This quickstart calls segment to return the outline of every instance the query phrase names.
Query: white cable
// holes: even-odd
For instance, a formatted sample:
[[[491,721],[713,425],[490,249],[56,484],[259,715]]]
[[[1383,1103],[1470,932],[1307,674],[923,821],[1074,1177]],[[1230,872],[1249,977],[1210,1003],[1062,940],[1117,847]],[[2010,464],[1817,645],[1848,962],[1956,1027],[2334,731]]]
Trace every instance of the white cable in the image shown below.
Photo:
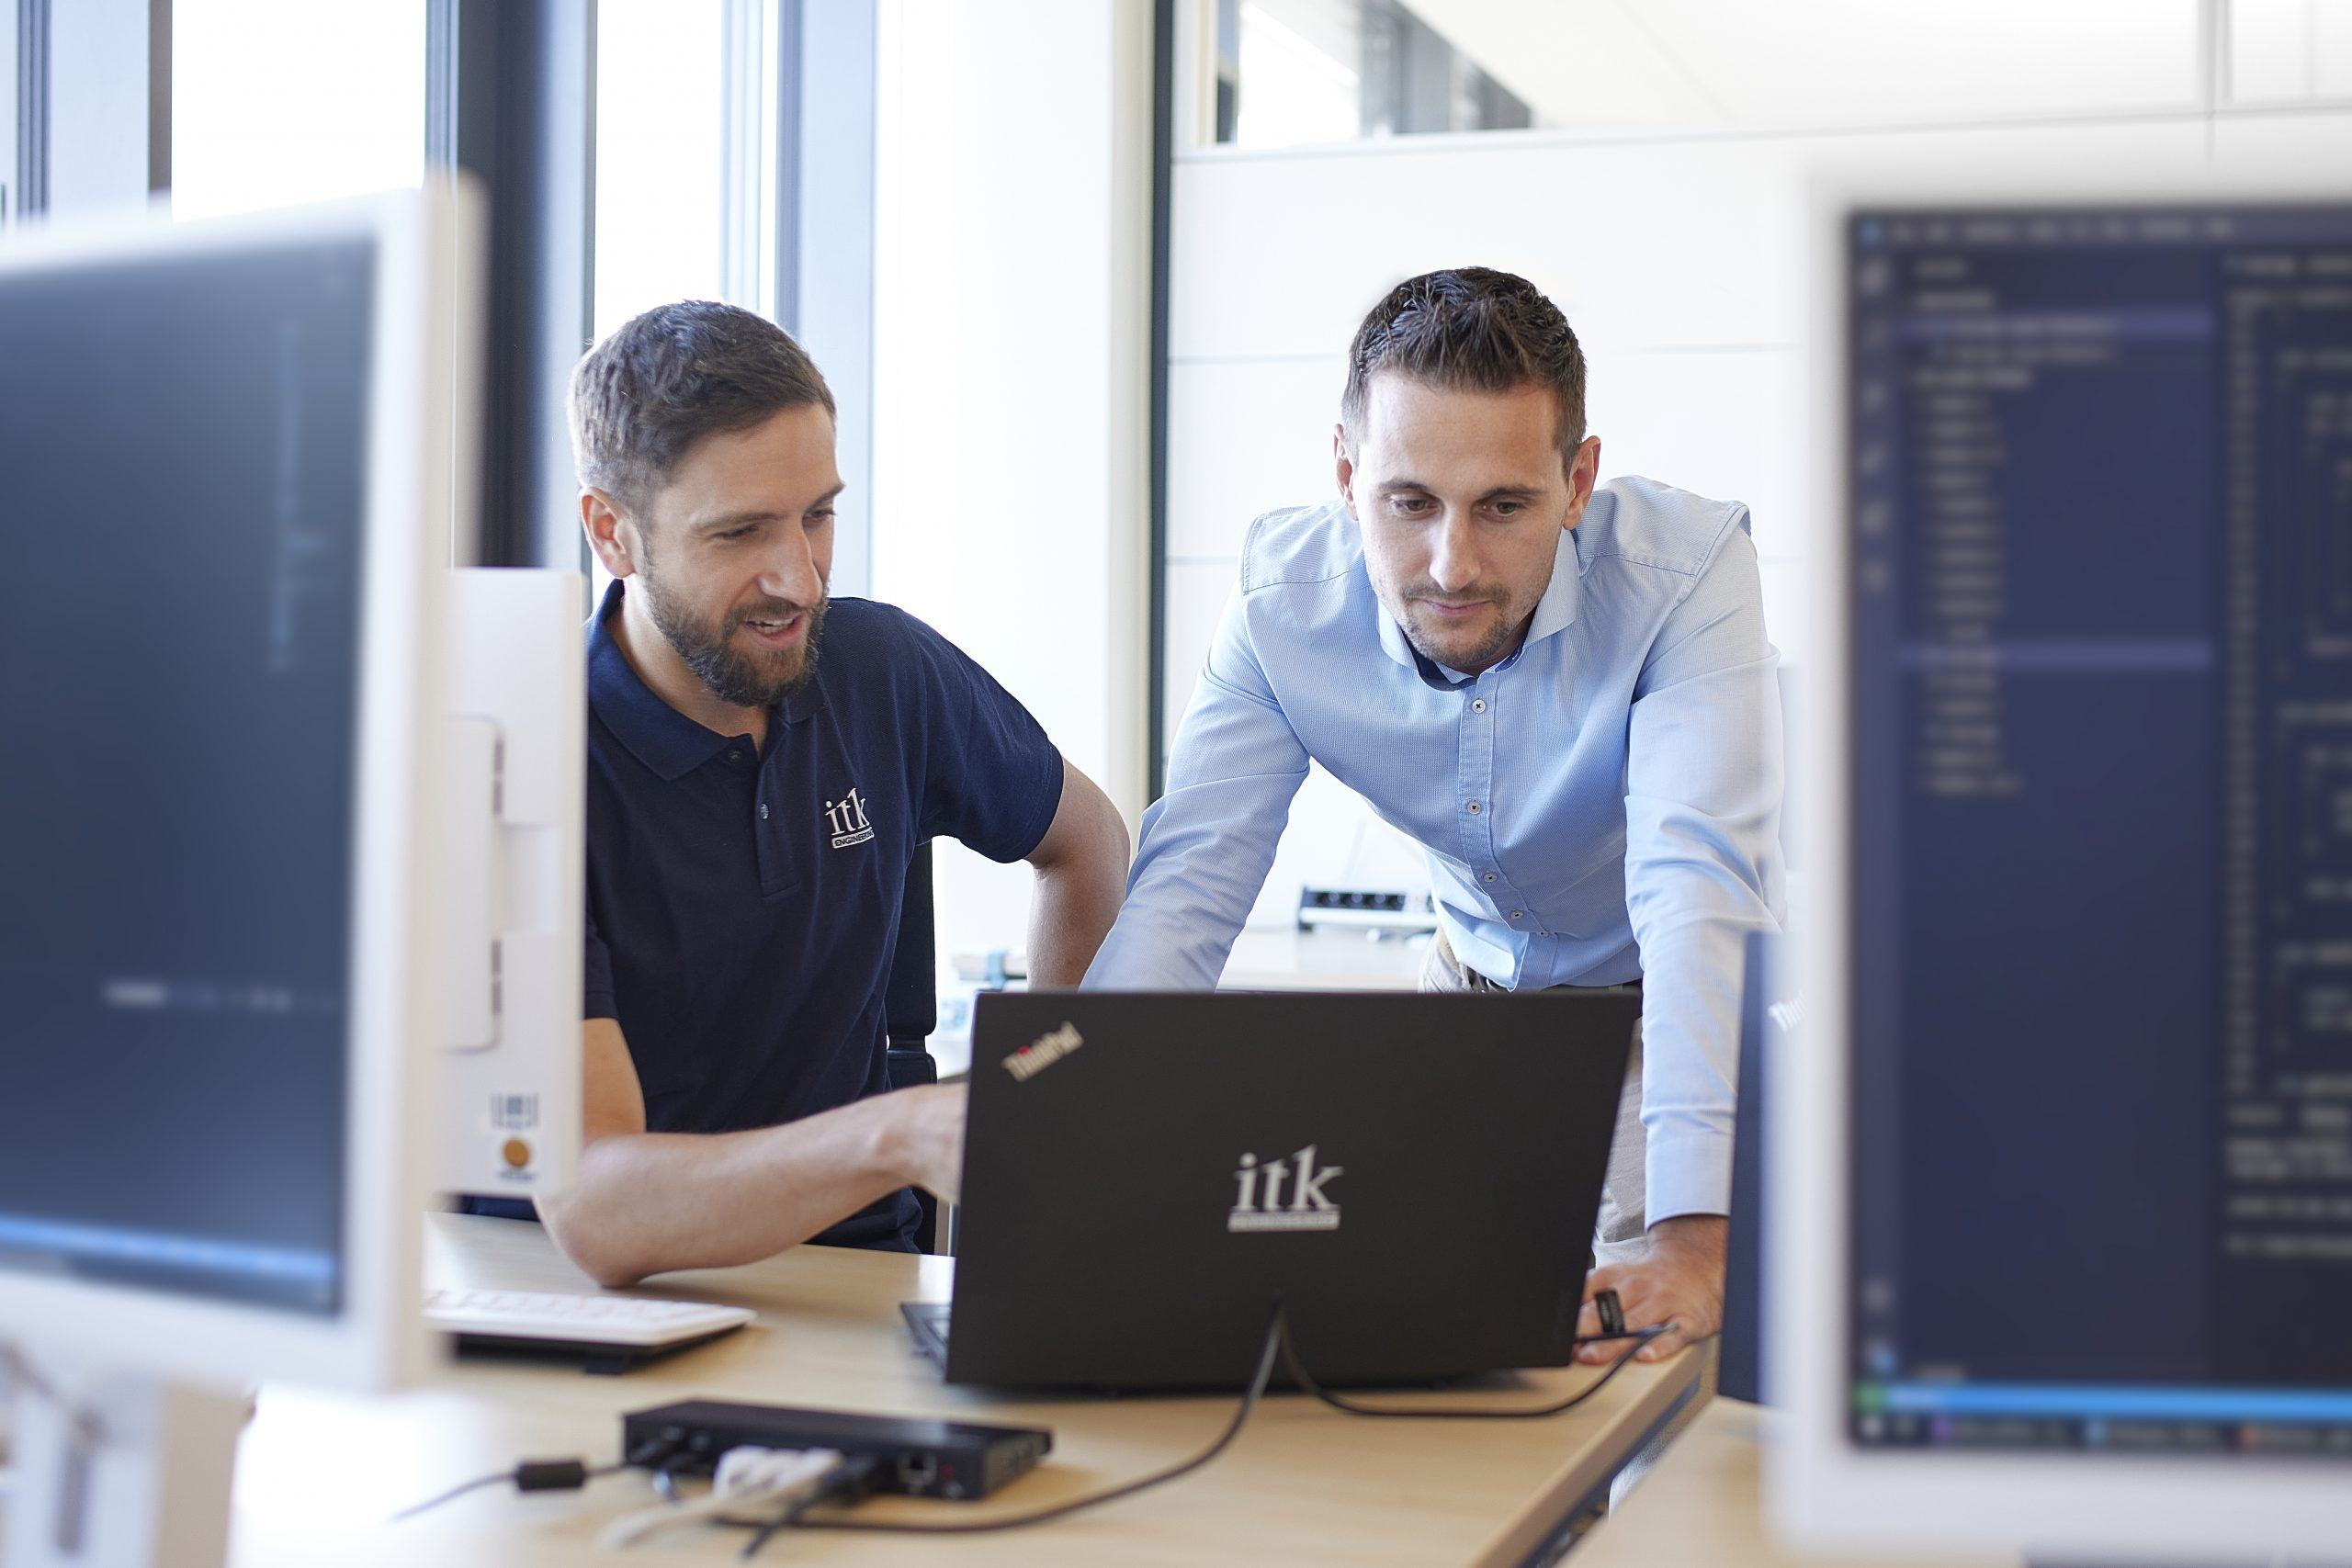
[[[615,1550],[628,1547],[655,1530],[675,1524],[726,1518],[737,1510],[771,1512],[812,1493],[841,1467],[844,1457],[834,1450],[778,1450],[747,1446],[729,1450],[721,1456],[710,1492],[687,1503],[656,1505],[616,1519],[599,1534],[598,1546]]]

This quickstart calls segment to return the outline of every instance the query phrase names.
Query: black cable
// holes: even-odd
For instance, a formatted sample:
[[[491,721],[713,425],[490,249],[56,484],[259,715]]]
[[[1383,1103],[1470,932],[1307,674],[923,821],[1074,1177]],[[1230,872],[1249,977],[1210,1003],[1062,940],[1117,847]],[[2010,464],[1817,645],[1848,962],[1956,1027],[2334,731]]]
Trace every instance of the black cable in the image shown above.
[[[1388,1409],[1357,1404],[1325,1391],[1299,1364],[1292,1341],[1286,1312],[1277,1299],[1252,1379],[1231,1421],[1218,1438],[1198,1454],[1166,1469],[1112,1489],[1023,1515],[974,1521],[927,1522],[805,1517],[831,1493],[831,1480],[815,1495],[797,1502],[779,1517],[753,1528],[759,1532],[742,1555],[748,1559],[781,1528],[910,1534],[960,1534],[993,1532],[1039,1524],[1138,1494],[1196,1471],[1216,1459],[1237,1438],[1270,1382],[1274,1359],[1279,1351],[1298,1385],[1326,1404],[1358,1416],[1454,1418],[1529,1418],[1560,1414],[1597,1393],[1638,1351],[1644,1343],[1675,1328],[1675,1324],[1575,1339],[1577,1345],[1621,1338],[1633,1342],[1596,1380],[1566,1400],[1537,1409]]]
[[[641,1446],[638,1450],[615,1463],[592,1469],[579,1459],[525,1461],[509,1470],[477,1477],[391,1515],[390,1522],[399,1523],[481,1488],[511,1481],[519,1492],[582,1489],[588,1481],[650,1465],[661,1459],[678,1443],[679,1438],[666,1434]]]
[[[974,1521],[922,1522],[801,1517],[793,1522],[797,1529],[913,1534],[952,1534],[982,1533],[1023,1528],[1057,1518],[1138,1494],[1196,1471],[1218,1457],[1240,1434],[1270,1381],[1276,1354],[1284,1337],[1283,1307],[1276,1301],[1252,1378],[1232,1418],[1220,1436],[1200,1452],[1164,1470],[1099,1493],[1017,1516]]]
[[[760,1527],[741,1555],[743,1560],[752,1560],[775,1534],[797,1523],[807,1512],[828,1502],[855,1503],[873,1494],[879,1478],[882,1464],[877,1455],[866,1454],[842,1461],[808,1495],[792,1502],[774,1518]]]
[[[476,1478],[462,1483],[433,1497],[401,1510],[391,1516],[390,1522],[398,1523],[439,1506],[458,1497],[481,1488],[514,1480],[515,1471],[508,1470]]]
[[[1295,1352],[1286,1316],[1278,1324],[1282,1355],[1289,1373],[1301,1388],[1326,1405],[1358,1416],[1446,1419],[1528,1419],[1550,1417],[1572,1409],[1596,1394],[1637,1354],[1644,1343],[1677,1327],[1669,1323],[1620,1334],[1586,1337],[1574,1342],[1580,1345],[1620,1337],[1632,1341],[1599,1377],[1562,1401],[1537,1407],[1510,1408],[1463,1406],[1385,1407],[1361,1404],[1326,1390],[1306,1371]]]

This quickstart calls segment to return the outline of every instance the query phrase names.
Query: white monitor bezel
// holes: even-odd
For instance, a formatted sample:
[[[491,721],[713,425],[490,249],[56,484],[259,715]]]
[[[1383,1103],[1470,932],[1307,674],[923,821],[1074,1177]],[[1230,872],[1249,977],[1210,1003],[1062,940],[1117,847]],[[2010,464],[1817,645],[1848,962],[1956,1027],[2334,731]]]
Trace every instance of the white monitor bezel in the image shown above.
[[[2352,202],[2352,176],[2318,170],[2160,156],[2146,146],[2090,165],[2073,160],[1860,157],[1821,165],[1809,179],[1813,467],[1823,517],[1809,584],[1824,655],[1811,662],[1803,818],[1815,824],[1812,900],[1801,955],[1806,1018],[1803,1049],[1776,1058],[1769,1103],[1773,1248],[1767,1261],[1770,1384],[1792,1422],[1769,1460],[1775,1517],[1796,1538],[1826,1547],[1894,1549],[1962,1545],[2168,1561],[2211,1561],[2263,1552],[2341,1552],[2352,1535],[2352,1478],[2344,1461],[2163,1456],[1860,1449],[1847,1438],[1845,1409],[1850,1184],[1848,1111],[1850,831],[1846,769],[1851,751],[1851,626],[1848,613],[1846,219],[1858,209]],[[2182,124],[2159,133],[2194,152],[2204,129]]]
[[[175,223],[161,209],[18,229],[0,247],[0,279],[113,260],[193,257],[345,239],[368,241],[378,260],[371,338],[355,802],[341,1306],[332,1316],[9,1270],[0,1273],[0,1332],[37,1356],[222,1386],[280,1379],[351,1389],[383,1388],[412,1379],[428,1359],[419,1303],[419,1258],[442,1004],[440,948],[429,938],[443,877],[428,847],[437,841],[442,744],[441,583],[457,489],[449,402],[460,291],[478,276],[448,241],[458,207],[476,198],[446,179],[429,188],[253,215]]]

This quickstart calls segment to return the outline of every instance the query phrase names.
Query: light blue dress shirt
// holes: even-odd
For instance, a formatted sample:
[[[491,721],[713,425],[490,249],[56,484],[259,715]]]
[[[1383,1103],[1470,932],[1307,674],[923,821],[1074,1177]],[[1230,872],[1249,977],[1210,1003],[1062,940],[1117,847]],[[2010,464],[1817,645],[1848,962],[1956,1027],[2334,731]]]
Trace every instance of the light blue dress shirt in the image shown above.
[[[1778,927],[1785,904],[1779,830],[1783,783],[1780,705],[1747,508],[1631,477],[1598,488],[1577,529],[1565,534],[1521,649],[1475,679],[1461,680],[1421,660],[1374,594],[1356,525],[1340,503],[1267,513],[1250,527],[1239,577],[1174,744],[1166,795],[1148,809],[1125,907],[1085,980],[1095,988],[1181,989],[1214,987],[1269,871],[1291,801],[1315,759],[1425,849],[1441,925],[1463,964],[1510,989],[1643,980],[1646,1221],[1727,1211],[1744,935]]]

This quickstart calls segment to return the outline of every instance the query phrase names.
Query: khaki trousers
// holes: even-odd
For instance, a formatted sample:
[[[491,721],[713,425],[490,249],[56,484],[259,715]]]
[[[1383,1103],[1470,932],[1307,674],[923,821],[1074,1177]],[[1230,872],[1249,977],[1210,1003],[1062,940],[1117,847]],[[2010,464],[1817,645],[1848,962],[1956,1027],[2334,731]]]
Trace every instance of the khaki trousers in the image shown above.
[[[1641,1120],[1643,1051],[1641,1025],[1635,1021],[1628,1067],[1621,1094],[1596,1227],[1595,1254],[1597,1265],[1623,1261],[1638,1251],[1645,1231],[1644,1223],[1645,1136]],[[1419,982],[1422,991],[1447,993],[1502,990],[1493,981],[1464,965],[1451,949],[1442,930],[1431,939]]]

